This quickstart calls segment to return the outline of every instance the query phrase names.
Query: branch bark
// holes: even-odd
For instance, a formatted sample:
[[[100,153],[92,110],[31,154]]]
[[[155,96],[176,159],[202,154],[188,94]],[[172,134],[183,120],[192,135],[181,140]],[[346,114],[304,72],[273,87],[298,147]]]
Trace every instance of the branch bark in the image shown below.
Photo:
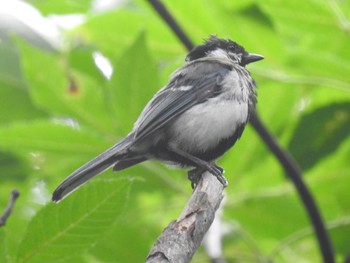
[[[182,263],[189,262],[201,243],[205,234],[211,225],[215,217],[215,212],[219,207],[223,197],[224,186],[218,181],[216,177],[207,172],[205,172],[194,191],[186,206],[177,220],[170,223],[159,237],[150,252],[146,260],[146,263]]]
[[[12,210],[14,206],[15,202],[19,196],[19,194],[20,194],[18,190],[14,189],[15,190],[12,190],[10,198],[8,205],[3,214],[0,218],[0,227],[4,226],[5,225],[8,218],[11,214]]]

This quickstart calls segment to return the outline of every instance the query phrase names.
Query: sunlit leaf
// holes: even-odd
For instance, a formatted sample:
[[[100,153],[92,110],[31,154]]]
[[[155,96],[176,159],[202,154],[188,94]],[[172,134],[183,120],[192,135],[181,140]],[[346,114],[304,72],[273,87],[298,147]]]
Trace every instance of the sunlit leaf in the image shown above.
[[[139,34],[139,32],[147,28],[147,34],[149,37],[149,46],[153,53],[162,58],[177,55],[185,50],[167,27],[167,26],[162,23],[160,18],[154,15],[153,11],[149,9],[149,5],[145,1],[141,1],[142,5],[146,5],[148,9],[138,7],[121,9],[99,14],[90,18],[85,24],[75,30],[75,32],[87,42],[96,47],[108,56],[119,56],[125,47],[132,44],[134,40]]]
[[[157,90],[161,88],[159,86],[158,75],[154,59],[152,58],[146,45],[146,37],[142,33],[121,57],[114,61],[115,71],[109,84],[109,104],[120,127],[126,135],[131,130],[133,121],[135,122],[142,109],[152,97]]]
[[[0,47],[0,87],[0,124],[18,120],[27,120],[33,118],[45,116],[45,113],[36,108],[33,104],[28,93],[28,90],[24,81],[20,67],[20,59],[17,48],[14,46],[14,42],[6,38],[2,40]],[[14,99],[16,102],[17,106],[14,106]]]
[[[131,181],[124,179],[119,179],[111,181],[100,181],[82,188],[79,193],[75,193],[67,199],[58,204],[49,204],[40,211],[36,215],[29,224],[27,232],[20,246],[18,254],[17,262],[60,262],[63,260],[67,260],[73,256],[91,247],[109,231],[121,216],[127,204],[128,193]]]
[[[66,0],[52,0],[48,1],[36,0],[29,0],[28,2],[32,4],[37,8],[43,12],[43,14],[50,14],[54,13],[55,14],[78,13],[85,12],[89,11],[89,10],[91,6],[91,1],[89,0],[78,0],[74,1]]]
[[[95,129],[108,133],[112,133],[113,129],[111,118],[105,103],[104,84],[99,82],[88,74],[77,71],[70,67],[68,58],[64,57],[59,54],[45,53],[25,45],[21,45],[23,54],[23,65],[30,88],[33,101],[40,107],[49,111],[56,116],[64,117],[69,116],[76,118]],[[96,67],[95,71],[99,71]]]

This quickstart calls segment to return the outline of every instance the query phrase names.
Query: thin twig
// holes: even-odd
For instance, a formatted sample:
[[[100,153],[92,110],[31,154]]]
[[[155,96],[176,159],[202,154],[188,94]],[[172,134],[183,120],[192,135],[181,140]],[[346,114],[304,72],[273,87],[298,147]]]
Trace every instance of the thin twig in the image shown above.
[[[181,41],[184,46],[189,50],[190,50],[194,47],[193,42],[189,39],[187,35],[180,26],[170,13],[168,11],[166,8],[160,1],[156,0],[148,0],[152,6],[163,19]]]
[[[208,172],[205,172],[199,182],[186,206],[177,220],[170,223],[168,226],[159,237],[147,258],[146,263],[166,263],[189,262],[201,243],[205,234],[211,225],[214,219],[216,210],[218,209],[223,198],[224,187],[217,179],[217,178]]]
[[[291,180],[296,188],[308,214],[315,231],[321,252],[325,263],[334,263],[334,256],[331,243],[315,201],[312,196],[309,190],[302,179],[302,173],[297,163],[292,156],[279,145],[277,141],[264,125],[257,114],[253,113],[250,119],[250,122],[261,138],[271,151],[281,163],[287,175]],[[168,25],[177,36],[182,43],[189,49],[192,49],[194,45],[184,31],[175,20],[174,18],[162,3],[158,0],[147,0]]]
[[[3,214],[0,218],[0,227],[5,225],[8,218],[11,214],[13,208],[16,200],[19,196],[20,194],[18,190],[17,189],[13,189],[15,190],[12,190],[10,198],[8,205]]]
[[[296,188],[309,216],[315,231],[322,255],[325,263],[330,263],[334,262],[334,257],[331,243],[318,208],[315,201],[308,188],[302,179],[301,174],[302,174],[301,170],[296,162],[290,154],[286,151],[280,147],[277,141],[274,137],[266,128],[256,114],[252,114],[251,119],[251,124],[279,161],[283,167],[287,175],[293,183]]]

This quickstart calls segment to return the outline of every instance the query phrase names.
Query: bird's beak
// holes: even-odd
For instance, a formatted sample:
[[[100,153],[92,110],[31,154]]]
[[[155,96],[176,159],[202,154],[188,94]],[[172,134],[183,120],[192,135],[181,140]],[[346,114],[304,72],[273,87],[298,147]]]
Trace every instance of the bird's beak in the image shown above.
[[[245,56],[244,55],[243,61],[244,65],[246,65],[250,63],[258,61],[263,59],[265,58],[261,55],[249,53]]]

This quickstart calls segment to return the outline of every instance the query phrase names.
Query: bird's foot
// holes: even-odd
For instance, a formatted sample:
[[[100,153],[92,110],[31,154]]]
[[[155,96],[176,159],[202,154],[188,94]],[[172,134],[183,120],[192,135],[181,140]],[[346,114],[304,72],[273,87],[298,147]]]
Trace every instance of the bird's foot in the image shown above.
[[[207,171],[214,175],[225,188],[228,184],[227,180],[226,179],[223,175],[224,171],[223,168],[220,167],[216,165],[211,166],[207,165],[209,166],[205,169],[203,168],[195,168],[189,171],[188,174],[188,178],[191,182],[191,186],[193,190],[197,185],[200,179],[202,174],[206,171]]]
[[[195,168],[189,171],[188,172],[188,178],[191,182],[191,186],[193,190],[197,185],[201,177],[201,176],[205,170],[206,169],[200,168]]]
[[[226,187],[228,186],[228,182],[224,176],[223,175],[225,172],[223,168],[215,164],[214,166],[215,170],[215,172],[208,171],[210,172],[214,175],[223,186]]]

